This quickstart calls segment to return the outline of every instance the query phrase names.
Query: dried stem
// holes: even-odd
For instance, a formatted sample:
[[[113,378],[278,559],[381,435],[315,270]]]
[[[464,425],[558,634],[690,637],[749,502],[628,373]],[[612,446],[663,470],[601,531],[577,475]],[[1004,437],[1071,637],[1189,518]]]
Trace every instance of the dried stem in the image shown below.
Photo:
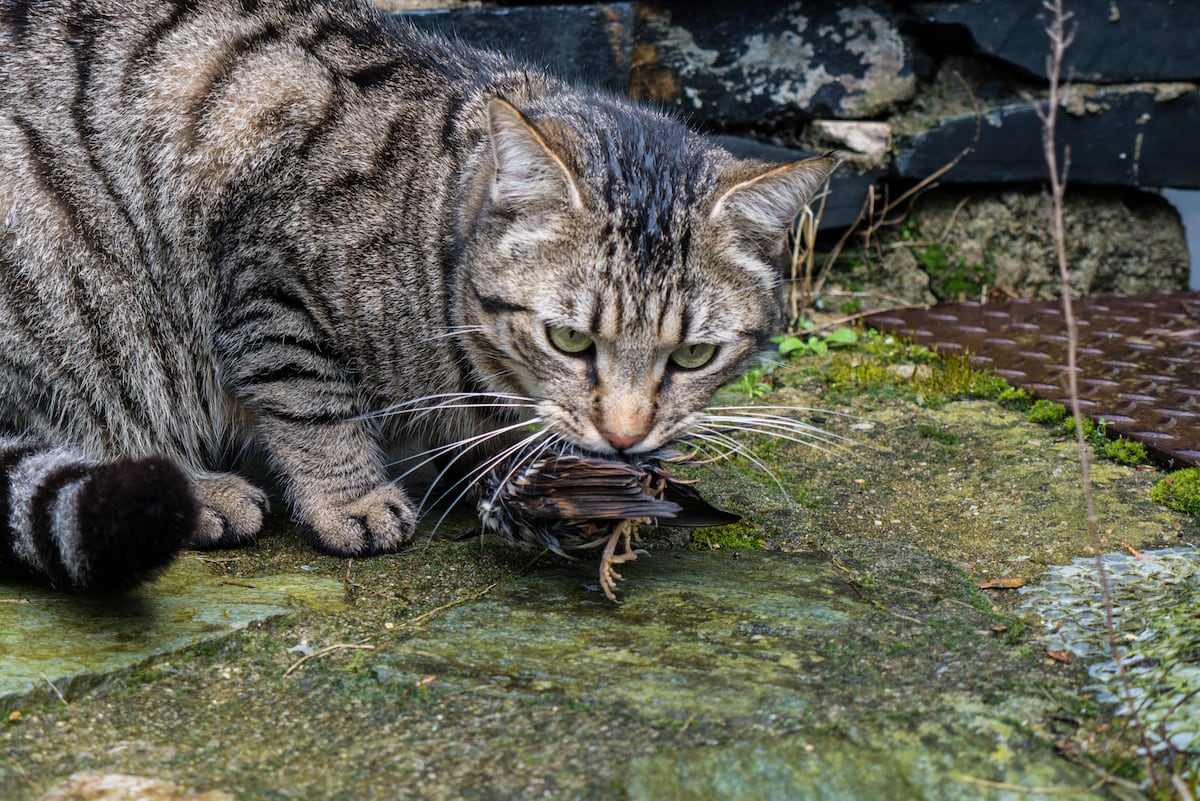
[[[1034,106],[1042,124],[1044,154],[1048,168],[1052,210],[1052,234],[1060,281],[1060,291],[1068,341],[1067,387],[1073,416],[1089,533],[1091,538],[1104,605],[1106,632],[1112,655],[1117,667],[1127,706],[1146,751],[1146,765],[1151,784],[1159,785],[1147,731],[1139,715],[1117,637],[1110,580],[1107,573],[1090,478],[1091,454],[1085,438],[1078,383],[1078,327],[1073,308],[1069,269],[1067,260],[1063,205],[1070,158],[1069,144],[1063,146],[1061,164],[1058,155],[1056,124],[1061,95],[1061,76],[1065,52],[1074,39],[1074,31],[1066,28],[1073,14],[1064,9],[1063,0],[1042,0],[1050,16],[1046,30],[1051,45],[1046,65],[1050,88],[1045,107]]]
[[[862,223],[867,222],[866,229],[859,234],[864,238],[864,247],[869,249],[872,239],[882,227],[894,224],[908,215],[912,206],[922,193],[936,187],[939,179],[973,151],[981,135],[982,113],[976,97],[962,76],[954,73],[971,101],[975,111],[975,131],[971,142],[949,161],[904,192],[894,200],[885,198],[880,211],[876,214],[876,202],[873,186],[868,189],[868,195],[856,219],[845,231],[830,252],[826,254],[816,277],[806,289],[808,303],[821,292],[835,262],[852,235],[858,232]],[[908,206],[898,218],[890,218],[907,200]]]

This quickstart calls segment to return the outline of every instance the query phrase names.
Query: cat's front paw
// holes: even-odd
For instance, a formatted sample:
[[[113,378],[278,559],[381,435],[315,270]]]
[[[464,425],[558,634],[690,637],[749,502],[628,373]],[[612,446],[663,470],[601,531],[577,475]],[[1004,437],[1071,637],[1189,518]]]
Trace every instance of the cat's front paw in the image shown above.
[[[352,502],[340,504],[327,501],[301,505],[299,510],[302,526],[318,548],[339,556],[362,556],[394,551],[410,539],[414,533],[416,521],[415,509],[402,488],[384,484]]]
[[[267,494],[238,476],[231,474],[218,474],[199,478],[196,482],[196,493],[201,505],[201,509],[196,529],[187,545],[196,548],[210,548],[229,547],[253,543],[262,527],[269,508]]]

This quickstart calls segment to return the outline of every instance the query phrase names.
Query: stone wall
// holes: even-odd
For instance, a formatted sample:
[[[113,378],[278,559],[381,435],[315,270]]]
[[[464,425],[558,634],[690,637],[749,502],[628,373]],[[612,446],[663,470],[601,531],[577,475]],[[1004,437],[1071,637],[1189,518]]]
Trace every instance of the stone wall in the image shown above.
[[[866,249],[853,237],[835,274],[854,284],[865,270],[907,300],[932,300],[942,286],[936,276],[897,276],[897,271],[925,269],[924,260],[896,256],[913,238],[979,270],[980,292],[1045,297],[1055,291],[1042,220],[1045,169],[1037,104],[1045,102],[1046,13],[1040,0],[987,1],[790,0],[785,2],[660,0],[652,4],[635,2],[523,6],[501,3],[407,12],[411,22],[544,63],[564,76],[666,106],[740,155],[784,160],[836,147],[848,160],[834,179],[822,216],[822,228],[833,233],[855,224],[868,228],[865,212],[935,174],[937,189],[896,210]],[[1188,256],[1179,215],[1153,191],[1163,187],[1200,189],[1200,52],[1190,40],[1200,28],[1200,4],[1173,0],[1067,0],[1076,34],[1066,58],[1072,79],[1060,117],[1060,139],[1070,150],[1069,190],[1077,221],[1071,255],[1079,291],[1176,289],[1186,287]]]

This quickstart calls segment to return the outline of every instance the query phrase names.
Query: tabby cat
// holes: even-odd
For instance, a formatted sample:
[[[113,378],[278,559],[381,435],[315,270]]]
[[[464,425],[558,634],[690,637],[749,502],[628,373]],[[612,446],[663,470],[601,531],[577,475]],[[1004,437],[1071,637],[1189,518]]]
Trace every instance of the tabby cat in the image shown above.
[[[263,525],[267,494],[228,469],[251,444],[264,450],[300,527],[323,552],[353,556],[393,551],[413,535],[416,505],[386,471],[386,443],[409,439],[472,464],[537,425],[552,440],[600,454],[649,452],[685,433],[713,392],[757,356],[776,309],[777,273],[772,264],[786,229],[834,166],[830,157],[781,166],[738,160],[661,114],[594,91],[574,89],[538,70],[412,30],[355,0],[0,0],[0,562],[32,570],[67,590],[109,589],[136,584],[184,548],[250,543]]]

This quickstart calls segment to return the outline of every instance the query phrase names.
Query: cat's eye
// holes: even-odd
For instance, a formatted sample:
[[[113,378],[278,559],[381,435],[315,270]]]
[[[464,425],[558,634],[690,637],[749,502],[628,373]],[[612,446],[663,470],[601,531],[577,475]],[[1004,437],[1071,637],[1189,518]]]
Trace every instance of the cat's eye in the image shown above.
[[[673,351],[670,355],[671,362],[680,368],[689,369],[698,369],[711,361],[717,350],[713,344],[698,343],[683,345]]]
[[[548,326],[547,330],[549,339],[554,346],[561,351],[568,354],[581,354],[592,347],[594,341],[587,335],[574,329],[564,326]]]

